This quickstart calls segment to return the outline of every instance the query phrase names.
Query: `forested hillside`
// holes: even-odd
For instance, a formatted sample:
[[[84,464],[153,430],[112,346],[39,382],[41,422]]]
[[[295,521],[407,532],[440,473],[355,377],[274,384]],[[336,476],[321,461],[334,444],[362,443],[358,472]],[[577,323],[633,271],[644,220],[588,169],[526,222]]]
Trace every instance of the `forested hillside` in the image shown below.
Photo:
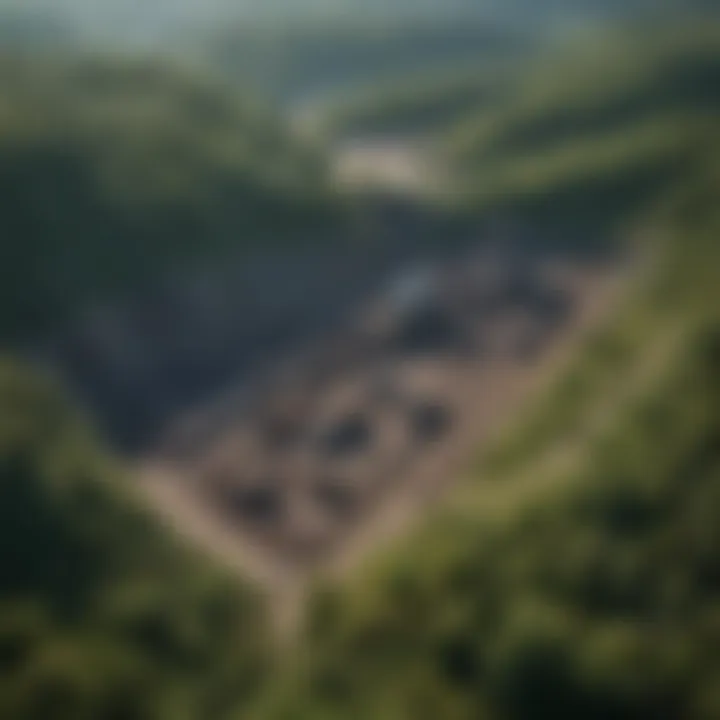
[[[61,55],[30,58],[8,54],[0,65],[0,193],[3,205],[4,237],[0,253],[0,338],[37,331],[61,320],[79,306],[156,281],[159,276],[186,266],[242,254],[249,249],[286,243],[315,242],[336,232],[342,214],[332,197],[320,154],[292,139],[279,121],[261,105],[207,79],[151,61],[97,58],[67,59]]]
[[[716,26],[689,25],[656,32],[645,38],[619,35],[601,35],[581,49],[563,53],[529,73],[515,87],[508,101],[488,106],[460,120],[450,132],[448,147],[459,177],[457,190],[473,207],[484,205],[494,211],[507,202],[516,213],[521,209],[587,225],[591,215],[597,224],[615,215],[622,204],[630,212],[682,172],[684,164],[703,153],[716,132],[720,95],[720,39]],[[608,44],[614,49],[609,57],[604,51]]]
[[[702,24],[686,18],[670,29],[666,23],[643,33],[646,22],[642,20],[622,31],[595,28],[585,31],[578,40],[556,44],[524,43],[501,53],[473,56],[462,65],[406,76],[402,84],[393,79],[330,104],[324,118],[328,129],[340,135],[367,134],[393,135],[419,134],[430,139],[449,135],[449,148],[462,169],[484,175],[485,148],[495,158],[503,158],[516,149],[520,155],[542,150],[552,142],[568,142],[581,133],[588,134],[636,119],[661,119],[663,113],[702,110],[717,103],[717,30],[715,24]]]
[[[399,84],[396,79],[376,84],[366,91],[352,94],[351,98],[341,99],[329,105],[321,116],[323,129],[330,134],[341,137],[359,135],[401,136],[417,134],[425,136],[445,131],[462,117],[498,103],[514,88],[514,78],[524,65],[517,56],[504,62],[489,57],[484,60],[473,58],[461,67],[453,67],[412,77]],[[528,53],[524,58],[529,58],[533,55]]]
[[[257,693],[268,670],[269,645],[258,591],[232,582],[169,534],[129,495],[123,473],[56,388],[7,359],[0,364],[0,546],[4,566],[0,583],[0,717],[21,720],[48,718],[71,720],[233,717]]]

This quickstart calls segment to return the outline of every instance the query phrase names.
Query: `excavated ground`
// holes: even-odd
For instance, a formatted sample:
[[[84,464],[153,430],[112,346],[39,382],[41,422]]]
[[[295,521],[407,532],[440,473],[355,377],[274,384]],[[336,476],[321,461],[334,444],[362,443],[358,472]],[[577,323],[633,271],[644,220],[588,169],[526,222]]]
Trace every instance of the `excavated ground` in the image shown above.
[[[489,437],[507,422],[562,355],[608,306],[616,291],[619,260],[568,250],[518,229],[499,237],[486,229],[459,228],[402,203],[379,204],[364,233],[369,240],[266,254],[163,282],[127,302],[93,310],[33,350],[72,386],[116,446],[137,465],[138,486],[159,514],[181,533],[222,560],[291,597],[311,569],[345,569],[427,511]]]
[[[312,569],[347,564],[429,506],[492,432],[507,420],[562,348],[595,320],[611,296],[612,266],[576,258],[536,255],[530,259],[480,248],[443,261],[405,268],[381,290],[357,305],[341,324],[314,338],[310,345],[271,363],[238,388],[188,412],[171,425],[142,467],[146,490],[171,521],[205,545],[260,576],[277,579]]]

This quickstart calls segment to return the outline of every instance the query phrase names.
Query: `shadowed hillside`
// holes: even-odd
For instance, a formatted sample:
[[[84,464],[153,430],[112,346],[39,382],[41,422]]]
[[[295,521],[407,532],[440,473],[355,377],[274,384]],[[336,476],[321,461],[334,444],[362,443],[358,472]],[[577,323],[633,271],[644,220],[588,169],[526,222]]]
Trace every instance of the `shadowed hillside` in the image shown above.
[[[203,78],[169,68],[155,61],[92,58],[72,60],[62,56],[31,59],[9,55],[0,65],[3,81],[0,93],[0,181],[6,237],[0,250],[0,337],[27,336],[49,326],[57,326],[84,306],[145,288],[181,270],[269,246],[313,244],[337,234],[343,214],[326,181],[322,159],[316,151],[295,141],[269,110]]]
[[[9,718],[131,718],[135,719],[229,717],[255,695],[268,669],[268,636],[264,629],[261,599],[256,590],[228,580],[162,528],[129,493],[121,471],[58,390],[7,359],[0,366],[0,546],[4,560],[0,594],[0,715]]]

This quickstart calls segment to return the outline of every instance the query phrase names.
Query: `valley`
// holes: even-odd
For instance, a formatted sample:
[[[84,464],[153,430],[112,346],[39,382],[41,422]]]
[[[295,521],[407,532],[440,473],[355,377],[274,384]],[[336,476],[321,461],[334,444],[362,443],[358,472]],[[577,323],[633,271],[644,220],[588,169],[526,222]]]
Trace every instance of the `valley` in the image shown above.
[[[366,230],[333,248],[276,251],[183,277],[128,305],[87,314],[43,352],[134,465],[140,488],[162,518],[213,555],[275,590],[308,580],[316,573],[355,565],[371,550],[429,511],[487,441],[497,435],[567,351],[610,310],[625,259],[610,252],[569,251],[517,224],[452,224],[451,218],[412,201],[409,186],[403,199],[380,189],[366,212]]]
[[[720,299],[718,294],[720,51],[717,9],[708,1],[539,3],[395,2],[172,0],[124,5],[118,0],[0,0],[0,550],[0,716],[21,720],[635,720],[717,720],[720,619]]]

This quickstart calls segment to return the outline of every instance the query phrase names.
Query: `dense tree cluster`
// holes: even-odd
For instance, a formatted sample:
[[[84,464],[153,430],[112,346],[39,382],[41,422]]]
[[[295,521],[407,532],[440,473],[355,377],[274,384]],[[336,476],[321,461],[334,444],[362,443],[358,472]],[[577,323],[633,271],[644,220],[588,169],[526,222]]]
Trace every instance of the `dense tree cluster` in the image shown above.
[[[74,720],[228,717],[255,694],[267,670],[268,650],[261,599],[254,590],[232,583],[166,533],[127,493],[120,473],[58,391],[47,382],[8,360],[0,364],[0,545],[4,565],[0,582],[0,716],[20,720],[52,717]]]
[[[720,36],[715,25],[700,26],[691,24],[642,36],[613,34],[587,38],[583,48],[560,54],[538,65],[515,84],[507,99],[461,118],[450,131],[447,146],[458,176],[457,192],[469,205],[495,211],[505,205],[515,213],[526,212],[539,222],[564,222],[582,230],[587,225],[603,226],[606,233],[610,221],[637,215],[639,207],[672,184],[713,138],[720,109]]]
[[[186,265],[238,257],[249,250],[291,242],[312,242],[336,232],[341,214],[331,197],[321,156],[292,138],[268,110],[198,76],[170,69],[155,61],[91,58],[69,60],[61,56],[31,59],[8,55],[0,64],[0,193],[3,209],[3,241],[0,245],[0,336],[28,333],[58,322],[82,305],[155,282],[160,275]]]

